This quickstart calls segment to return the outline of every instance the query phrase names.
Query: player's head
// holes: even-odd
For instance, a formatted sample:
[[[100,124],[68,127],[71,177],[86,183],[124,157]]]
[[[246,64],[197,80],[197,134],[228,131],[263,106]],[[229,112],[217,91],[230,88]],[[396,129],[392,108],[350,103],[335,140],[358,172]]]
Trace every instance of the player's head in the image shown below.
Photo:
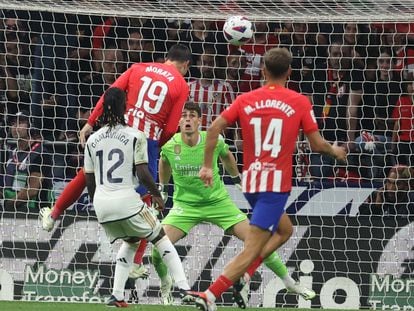
[[[104,93],[103,112],[102,119],[102,123],[110,127],[114,127],[119,124],[126,125],[124,115],[126,107],[126,95],[124,91],[120,89],[115,87],[111,87]]]
[[[189,68],[192,57],[190,49],[186,46],[181,44],[177,44],[172,46],[169,50],[167,54],[166,61],[174,64],[183,76],[187,73]]]
[[[190,134],[197,133],[199,128],[201,124],[201,110],[198,104],[194,103],[194,102],[190,101],[186,102],[181,115],[180,124],[180,130],[182,134]]]
[[[283,48],[272,48],[265,53],[264,58],[264,64],[263,73],[266,80],[273,80],[286,79],[290,75],[291,69],[292,55],[287,49]]]

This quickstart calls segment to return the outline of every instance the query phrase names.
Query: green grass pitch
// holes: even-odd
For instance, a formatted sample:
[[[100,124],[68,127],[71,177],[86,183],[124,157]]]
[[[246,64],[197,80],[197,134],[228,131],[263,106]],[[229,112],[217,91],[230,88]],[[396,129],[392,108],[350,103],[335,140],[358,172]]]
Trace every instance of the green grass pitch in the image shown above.
[[[114,308],[109,308],[102,304],[64,303],[34,302],[26,302],[16,301],[10,302],[0,301],[0,310],[3,311],[91,311],[110,310],[114,310]],[[151,311],[196,311],[195,307],[187,306],[170,306],[156,305],[134,304],[130,304],[129,307],[122,310]],[[306,311],[321,310],[319,309],[308,309],[286,308],[248,308],[247,311],[264,311],[268,310],[277,311]],[[240,311],[240,308],[228,307],[219,307],[218,310],[229,311]],[[323,311],[329,311],[331,310],[325,309]],[[346,311],[352,311],[351,309]]]

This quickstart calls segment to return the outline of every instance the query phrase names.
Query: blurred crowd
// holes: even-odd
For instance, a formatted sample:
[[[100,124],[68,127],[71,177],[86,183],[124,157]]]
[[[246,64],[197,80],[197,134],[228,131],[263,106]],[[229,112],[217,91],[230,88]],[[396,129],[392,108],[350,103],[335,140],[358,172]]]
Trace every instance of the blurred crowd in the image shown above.
[[[338,163],[329,158],[314,154],[300,136],[298,140],[294,171],[295,181],[330,181],[368,182],[379,185],[390,180],[390,174],[395,166],[407,168],[407,174],[396,173],[396,179],[405,179],[408,188],[402,191],[410,192],[413,176],[414,154],[414,23],[359,24],[355,23],[280,23],[276,21],[254,22],[254,36],[248,43],[240,47],[228,45],[222,34],[223,21],[128,18],[1,10],[0,30],[0,127],[2,175],[7,171],[7,165],[12,161],[16,169],[27,156],[32,157],[34,142],[45,146],[40,152],[47,150],[53,156],[41,158],[41,163],[52,168],[47,171],[40,169],[40,174],[48,174],[55,179],[70,180],[82,163],[82,151],[77,143],[77,135],[100,96],[131,64],[138,62],[162,62],[169,47],[178,42],[189,46],[193,54],[193,63],[187,79],[190,87],[190,99],[199,104],[203,114],[203,129],[207,128],[218,114],[226,108],[238,94],[260,87],[262,82],[261,69],[262,56],[268,49],[278,46],[286,47],[293,54],[292,73],[287,87],[307,95],[313,104],[316,119],[324,139],[346,146],[350,154],[346,163]],[[242,137],[236,128],[225,134],[241,162]],[[15,187],[15,181],[6,181],[2,178],[3,187]],[[18,146],[23,134],[28,142],[27,146]],[[20,128],[23,123],[27,133],[13,129]],[[19,159],[19,148],[24,148]],[[21,121],[15,115],[24,115]],[[38,131],[31,133],[31,128]]]

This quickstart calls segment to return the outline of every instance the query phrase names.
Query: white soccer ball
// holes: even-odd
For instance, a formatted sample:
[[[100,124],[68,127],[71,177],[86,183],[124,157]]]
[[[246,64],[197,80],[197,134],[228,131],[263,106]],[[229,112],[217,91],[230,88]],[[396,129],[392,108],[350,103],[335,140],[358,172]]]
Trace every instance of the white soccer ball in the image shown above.
[[[231,44],[236,46],[240,46],[244,44],[252,38],[253,34],[253,26],[251,22],[245,17],[241,16],[230,16],[226,21],[223,27],[223,33],[226,40]]]

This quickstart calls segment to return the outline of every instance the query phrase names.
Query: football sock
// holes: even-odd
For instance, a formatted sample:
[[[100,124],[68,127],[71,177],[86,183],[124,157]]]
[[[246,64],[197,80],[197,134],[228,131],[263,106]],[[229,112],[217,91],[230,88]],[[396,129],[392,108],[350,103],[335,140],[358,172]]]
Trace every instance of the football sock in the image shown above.
[[[127,281],[130,269],[133,262],[134,256],[138,246],[137,244],[127,243],[128,242],[123,242],[117,254],[116,258],[116,262],[113,285],[113,290],[112,294],[114,295],[117,300],[124,300],[124,290],[126,281]]]
[[[289,274],[288,270],[286,266],[281,259],[277,252],[273,252],[272,254],[267,257],[264,261],[264,264],[280,278],[284,283],[286,287],[290,287],[294,286],[296,282],[295,281]]]
[[[157,242],[155,244],[160,254],[162,259],[168,268],[172,277],[174,280],[177,287],[184,290],[190,290],[190,287],[186,278],[182,264],[177,252],[174,246],[168,238],[169,237],[165,236]]]
[[[147,244],[147,240],[143,239],[140,242],[139,246],[135,254],[134,259],[134,263],[139,265],[142,264],[143,258],[146,248]]]
[[[229,287],[233,285],[233,282],[229,279],[223,275],[220,275],[218,279],[210,286],[206,292],[207,298],[212,302],[216,301],[215,300],[208,292],[210,292],[215,296],[213,297],[217,298],[221,297],[222,293],[226,291]]]
[[[79,198],[86,186],[85,174],[82,168],[77,174],[65,187],[52,208],[51,217],[56,220],[61,214]]]
[[[152,259],[152,263],[160,279],[164,279],[168,274],[168,268],[165,264],[161,257],[161,256],[156,247],[155,246],[152,250],[152,254],[151,259]]]
[[[260,256],[256,258],[248,268],[246,271],[247,274],[251,277],[257,269],[261,264],[263,262],[263,258]]]
[[[274,252],[268,256],[264,261],[264,264],[280,278],[283,279],[287,274],[288,276],[288,272],[287,268],[281,259],[277,252]]]

